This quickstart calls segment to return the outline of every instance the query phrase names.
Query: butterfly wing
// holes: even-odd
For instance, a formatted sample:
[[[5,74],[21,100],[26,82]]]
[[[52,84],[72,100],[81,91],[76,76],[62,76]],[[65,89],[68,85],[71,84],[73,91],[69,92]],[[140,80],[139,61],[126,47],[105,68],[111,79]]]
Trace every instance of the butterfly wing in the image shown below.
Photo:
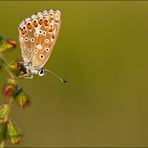
[[[29,18],[28,18],[21,23],[19,31],[19,38],[22,54],[22,56],[24,60],[24,62],[31,62],[32,64],[35,68],[37,70],[41,69],[45,64],[49,58],[54,47],[55,43],[57,39],[58,33],[60,29],[61,23],[61,14],[59,10],[46,10],[42,12],[39,12],[35,15],[33,15]]]
[[[31,59],[32,51],[31,52],[32,48],[31,48],[32,46],[32,42],[31,44],[30,38],[34,37],[33,36],[33,34],[30,30],[29,32],[26,26],[26,21],[25,23],[24,19],[20,25],[19,30],[19,40],[21,49],[22,55],[24,62],[28,62],[32,60]]]

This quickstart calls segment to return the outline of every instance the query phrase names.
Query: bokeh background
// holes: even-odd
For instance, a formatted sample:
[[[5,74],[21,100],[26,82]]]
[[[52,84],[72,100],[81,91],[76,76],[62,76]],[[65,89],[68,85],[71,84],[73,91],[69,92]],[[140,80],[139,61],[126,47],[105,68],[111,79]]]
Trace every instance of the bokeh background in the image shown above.
[[[148,54],[148,2],[132,1],[128,2],[120,1],[80,1],[0,1],[0,34],[17,41],[18,45],[17,49],[12,52],[7,53],[6,57],[10,61],[21,57],[21,53],[18,40],[18,34],[17,27],[20,22],[24,19],[39,11],[46,9],[59,9],[62,13],[62,27],[56,45],[50,58],[45,67],[57,73],[67,80],[68,84],[62,84],[52,76],[48,75],[41,77],[36,76],[31,80],[25,79],[18,82],[26,91],[32,99],[32,106],[24,110],[18,109],[14,103],[11,113],[12,120],[15,120],[24,132],[24,139],[22,143],[15,146],[22,147],[38,147],[79,146],[140,146],[148,146]],[[6,71],[1,71],[0,78],[0,89],[7,78]],[[1,102],[4,102],[4,97],[0,94]]]

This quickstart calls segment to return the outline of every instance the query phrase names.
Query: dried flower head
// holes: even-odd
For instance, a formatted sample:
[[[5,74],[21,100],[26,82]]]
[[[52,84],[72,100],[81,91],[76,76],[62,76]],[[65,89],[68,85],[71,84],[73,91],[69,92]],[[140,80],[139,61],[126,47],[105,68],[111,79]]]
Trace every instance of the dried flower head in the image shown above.
[[[25,74],[26,73],[26,69],[24,67],[22,63],[16,60],[17,61],[12,61],[8,63],[7,67],[9,71],[14,75],[12,76],[19,77]]]
[[[7,48],[9,49],[16,48],[16,42],[14,40],[8,39],[7,39],[6,43],[7,41]]]
[[[22,139],[22,134],[20,130],[16,124],[10,120],[9,120],[7,124],[7,134],[6,132],[7,136],[6,134],[7,140],[8,142],[12,144],[16,144],[20,143],[20,142]]]
[[[15,99],[17,106],[23,109],[27,107],[28,106],[30,106],[31,102],[30,98],[26,92],[21,88],[16,95]]]
[[[7,82],[4,86],[2,92],[4,95],[4,96],[11,97],[15,96],[15,95],[17,91],[18,85],[17,87],[16,80],[9,78]]]

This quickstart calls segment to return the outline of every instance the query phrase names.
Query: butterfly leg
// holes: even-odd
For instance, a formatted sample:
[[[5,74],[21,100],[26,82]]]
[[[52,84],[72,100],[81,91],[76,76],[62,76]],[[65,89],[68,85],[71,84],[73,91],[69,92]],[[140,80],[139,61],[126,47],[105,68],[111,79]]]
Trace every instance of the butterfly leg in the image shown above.
[[[26,73],[28,74],[25,74],[21,76],[18,77],[21,78],[32,79],[33,77],[33,75]]]

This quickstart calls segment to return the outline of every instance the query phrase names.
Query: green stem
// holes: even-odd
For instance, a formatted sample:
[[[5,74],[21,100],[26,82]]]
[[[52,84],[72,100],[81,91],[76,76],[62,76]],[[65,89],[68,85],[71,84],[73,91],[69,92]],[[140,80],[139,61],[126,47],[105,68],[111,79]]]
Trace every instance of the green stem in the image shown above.
[[[14,75],[8,70],[7,66],[7,62],[3,54],[4,53],[0,53],[0,59],[2,62],[2,63],[10,77],[14,79],[15,79]]]
[[[5,122],[7,122],[9,117],[10,109],[11,111],[11,106],[13,101],[13,97],[9,97],[7,102],[8,106],[8,111],[5,117]]]
[[[13,79],[15,79],[14,75],[8,70],[7,66],[7,62],[3,54],[1,52],[0,55],[0,60],[1,60],[3,65],[5,68],[5,69],[10,77]],[[8,107],[8,112],[5,117],[5,122],[7,122],[8,121],[11,108],[13,100],[13,97],[9,97],[7,101]],[[0,144],[0,148],[4,148],[5,145],[5,141],[3,140]]]

